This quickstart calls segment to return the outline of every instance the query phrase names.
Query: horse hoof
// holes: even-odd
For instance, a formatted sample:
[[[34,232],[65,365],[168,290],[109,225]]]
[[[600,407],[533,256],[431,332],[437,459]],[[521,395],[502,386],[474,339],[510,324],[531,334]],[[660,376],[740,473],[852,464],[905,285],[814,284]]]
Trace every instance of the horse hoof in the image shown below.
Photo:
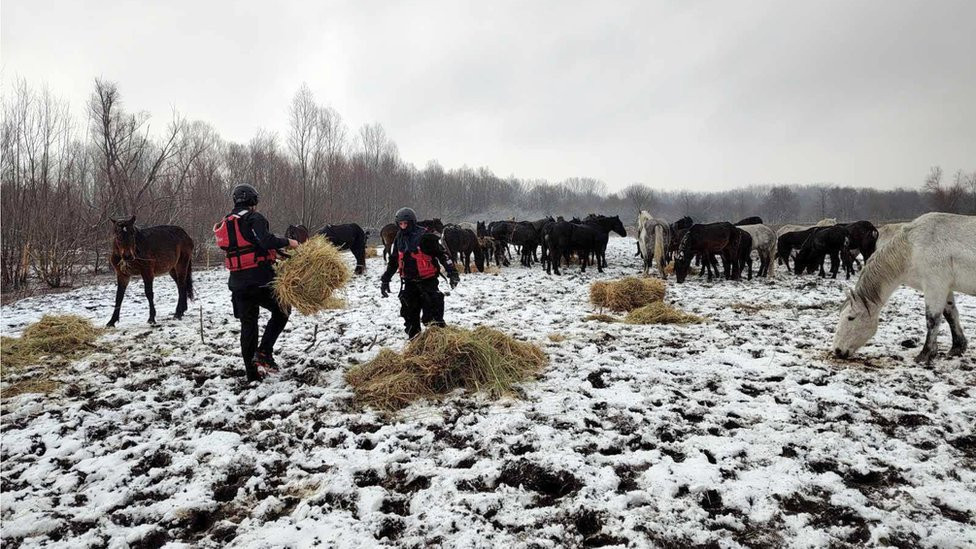
[[[953,346],[948,353],[948,355],[953,357],[957,356],[961,356],[966,350],[966,346]]]
[[[154,319],[150,319],[147,323],[153,326],[156,326],[157,324],[157,323]]]
[[[113,328],[111,327],[115,327],[117,321],[111,320],[106,325],[106,327]]]
[[[934,353],[927,351],[923,350],[914,358],[914,362],[921,364],[927,364],[931,362],[934,355]]]

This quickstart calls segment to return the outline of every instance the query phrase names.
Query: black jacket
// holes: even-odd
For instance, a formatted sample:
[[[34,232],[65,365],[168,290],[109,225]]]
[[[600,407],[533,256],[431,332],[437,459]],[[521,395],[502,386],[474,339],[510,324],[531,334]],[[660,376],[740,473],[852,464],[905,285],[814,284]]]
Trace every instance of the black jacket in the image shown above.
[[[387,268],[381,278],[382,282],[389,282],[399,268],[399,252],[405,252],[404,271],[401,275],[402,280],[419,280],[415,261],[410,257],[411,252],[422,251],[431,257],[435,268],[439,268],[439,264],[443,264],[449,274],[456,271],[453,262],[439,242],[438,238],[435,234],[426,232],[424,228],[415,225],[405,230],[398,231],[393,244]]]
[[[247,241],[263,250],[269,250],[287,248],[289,240],[275,236],[269,229],[269,224],[262,214],[252,210],[243,215],[238,222],[242,234]],[[274,278],[272,263],[268,262],[251,269],[230,272],[228,284],[231,291],[236,291],[268,285]],[[239,213],[242,208],[236,208],[232,213]]]

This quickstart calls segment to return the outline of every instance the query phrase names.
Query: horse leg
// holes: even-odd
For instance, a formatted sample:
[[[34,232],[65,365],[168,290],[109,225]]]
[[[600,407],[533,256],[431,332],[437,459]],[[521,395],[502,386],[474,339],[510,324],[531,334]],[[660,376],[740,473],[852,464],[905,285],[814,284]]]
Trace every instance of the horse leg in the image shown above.
[[[155,318],[156,313],[154,304],[153,281],[153,277],[152,273],[144,274],[142,276],[144,284],[145,294],[149,304],[150,313],[148,322],[152,325],[156,325]]]
[[[942,318],[952,294],[944,289],[934,290],[930,288],[925,288],[926,318],[926,325],[927,331],[925,343],[921,351],[914,359],[916,363],[930,363],[937,353],[937,343],[938,331]]]
[[[949,352],[949,356],[961,356],[966,349],[968,345],[961,326],[960,321],[959,314],[954,301],[954,294],[950,293],[946,301],[946,305],[943,311],[943,315],[950,327],[952,339],[952,346]]]
[[[470,274],[471,272],[470,264],[471,256],[471,252],[469,251],[465,251],[464,254],[464,262],[465,274]]]
[[[111,317],[106,326],[109,327],[114,327],[119,319],[121,306],[123,299],[130,277],[127,275],[117,274],[117,289],[114,309]]]
[[[356,260],[355,274],[360,275],[365,274],[366,269],[365,247],[361,247],[353,251],[353,254]]]

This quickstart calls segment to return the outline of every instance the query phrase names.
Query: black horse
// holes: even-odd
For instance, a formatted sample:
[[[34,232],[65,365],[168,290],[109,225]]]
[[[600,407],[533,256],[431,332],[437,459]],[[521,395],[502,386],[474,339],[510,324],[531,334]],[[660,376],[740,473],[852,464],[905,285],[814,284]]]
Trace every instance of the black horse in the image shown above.
[[[849,250],[850,242],[850,237],[845,227],[836,225],[829,227],[815,227],[801,247],[795,259],[794,272],[801,275],[804,271],[811,274],[819,266],[821,278],[826,276],[823,265],[826,256],[830,255],[831,263],[831,278],[836,278],[841,262],[845,269],[847,279],[849,279],[853,271],[853,264]]]
[[[457,264],[459,257],[463,259],[465,274],[471,274],[470,262],[472,253],[474,255],[476,268],[480,272],[484,272],[485,264],[485,259],[480,242],[474,231],[452,224],[444,226],[442,239],[445,246],[453,261]]]
[[[791,270],[789,262],[793,250],[799,250],[810,235],[817,229],[822,227],[812,227],[799,231],[788,232],[779,236],[777,240],[777,259],[779,263],[785,265],[788,271]]]
[[[687,276],[694,255],[700,255],[707,270],[708,280],[711,281],[713,267],[717,277],[718,267],[715,257],[716,253],[722,255],[724,266],[724,273],[726,278],[738,278],[738,268],[740,260],[740,255],[741,234],[745,232],[728,222],[720,222],[707,224],[696,224],[687,229],[681,240],[675,262],[675,272],[678,283],[682,283]]]
[[[672,260],[675,254],[677,253],[681,238],[686,230],[695,224],[693,220],[690,216],[685,216],[675,222],[670,224],[670,232],[672,236],[667,250],[666,251],[666,258],[669,263]]]
[[[752,225],[763,224],[763,220],[758,216],[751,216],[753,217],[748,217],[741,220],[735,223],[736,226]]]
[[[858,251],[862,256],[866,262],[876,250],[877,242],[879,233],[873,224],[870,221],[862,220],[844,225],[850,237],[850,252],[852,257],[856,257]]]
[[[741,229],[737,225],[736,230],[739,234],[739,240],[737,247],[736,265],[737,265],[738,278],[741,278],[741,273],[744,268],[747,268],[748,280],[752,280],[752,271],[753,263],[751,254],[752,250],[753,240],[751,234]],[[760,271],[763,269],[760,266]]]
[[[546,269],[548,274],[560,275],[560,267],[564,258],[568,266],[571,252],[576,252],[580,262],[581,272],[585,272],[590,256],[597,255],[601,242],[608,236],[594,226],[563,221],[556,221],[548,228],[547,241],[547,246],[549,258]],[[598,270],[602,272],[601,264],[597,263]]]
[[[317,234],[323,235],[335,246],[339,249],[345,249],[350,251],[356,260],[355,274],[360,275],[366,272],[366,250],[368,233],[355,223],[348,224],[326,225],[317,231]],[[286,229],[285,236],[304,243],[309,237],[308,229],[303,225],[291,225]]]
[[[602,269],[607,267],[606,256],[606,249],[609,238],[609,234],[612,230],[622,237],[627,237],[626,229],[618,216],[609,216],[590,214],[583,222],[583,224],[594,228],[601,233],[599,237],[598,247],[592,251],[597,255],[597,263],[598,271],[602,273]]]

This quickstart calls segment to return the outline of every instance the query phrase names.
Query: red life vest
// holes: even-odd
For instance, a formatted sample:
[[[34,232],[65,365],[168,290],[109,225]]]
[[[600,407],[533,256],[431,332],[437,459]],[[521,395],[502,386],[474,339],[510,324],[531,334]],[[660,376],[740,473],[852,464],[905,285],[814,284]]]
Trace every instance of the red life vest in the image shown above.
[[[418,248],[416,251],[408,252],[414,260],[416,264],[418,277],[421,279],[429,279],[437,276],[439,270],[434,266],[433,257],[424,253]],[[399,271],[400,276],[404,277],[405,252],[398,251]]]
[[[240,212],[230,214],[212,228],[214,232],[218,246],[226,252],[225,267],[231,271],[240,271],[254,268],[267,263],[273,263],[276,259],[277,255],[275,250],[263,250],[251,243],[241,232],[239,220],[247,213],[247,209]]]

